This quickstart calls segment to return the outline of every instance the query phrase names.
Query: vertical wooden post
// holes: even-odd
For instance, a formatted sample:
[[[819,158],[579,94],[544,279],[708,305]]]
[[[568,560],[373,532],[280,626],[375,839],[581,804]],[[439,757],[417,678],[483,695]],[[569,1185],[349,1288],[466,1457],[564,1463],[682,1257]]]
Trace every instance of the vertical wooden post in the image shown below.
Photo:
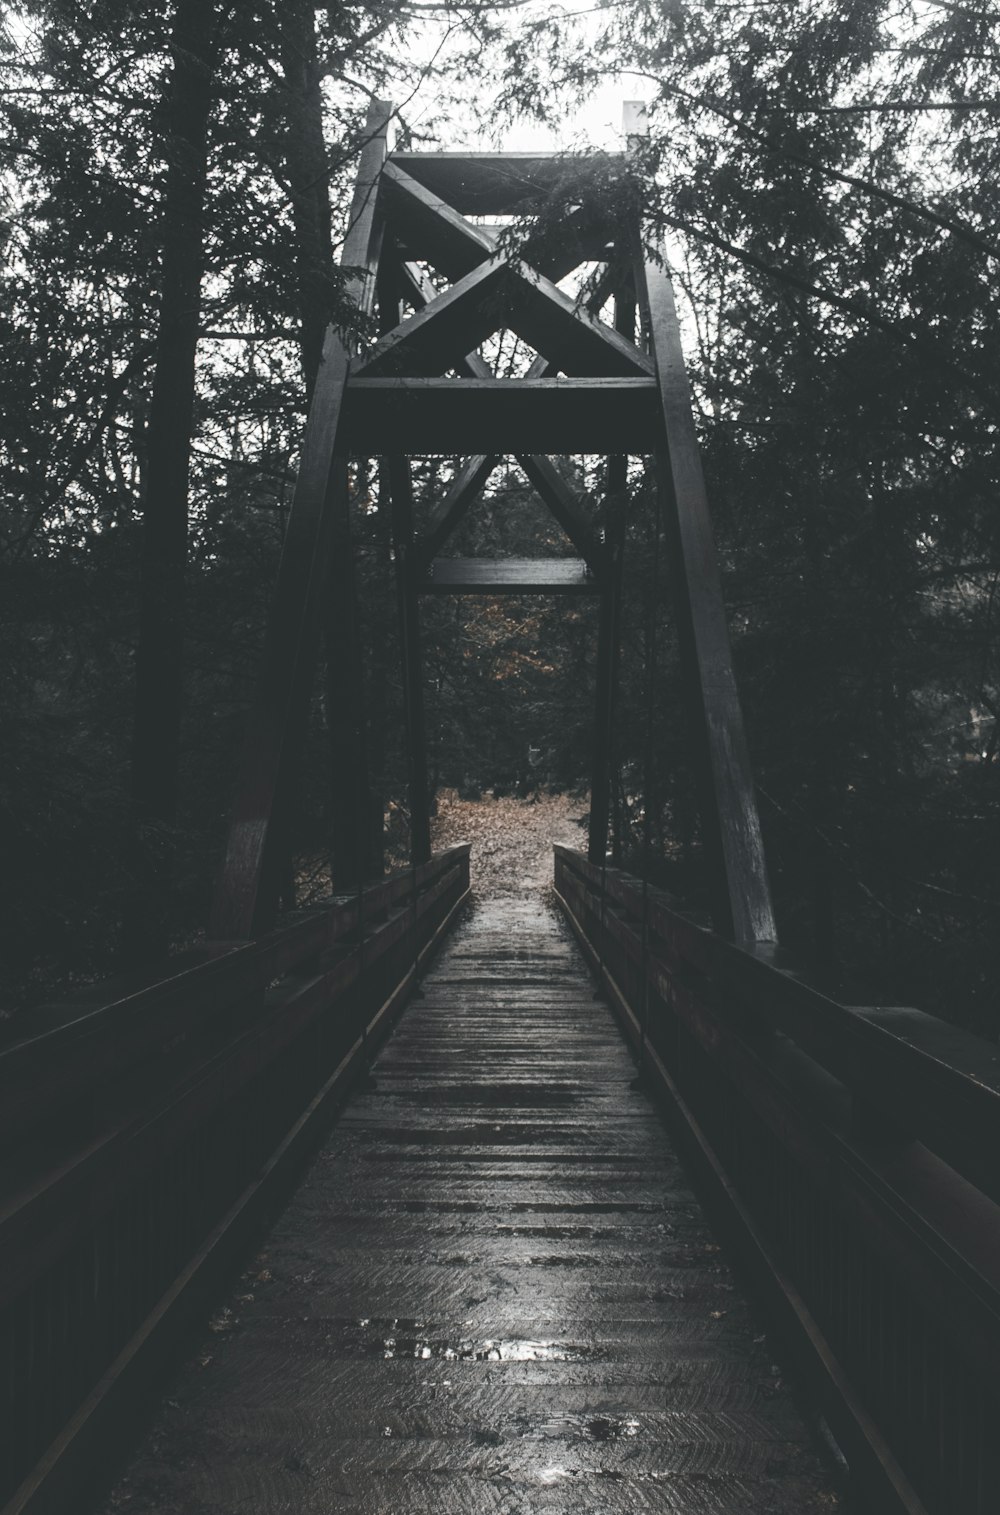
[[[628,456],[614,455],[608,459],[605,512],[605,586],[601,594],[596,677],[594,737],[588,846],[588,858],[593,863],[603,863],[606,857],[612,780],[612,738],[617,672],[627,495]],[[615,328],[630,340],[634,340],[635,300],[630,281],[628,289],[620,288],[615,298]]]
[[[740,943],[775,939],[776,931],[748,750],[735,678],[718,566],[671,281],[661,263],[638,260],[635,279],[656,367],[663,429],[656,459],[658,487],[666,522],[687,698],[697,738],[702,785],[702,827],[712,875],[713,909],[718,927]]]
[[[612,738],[617,669],[625,518],[625,494],[627,483],[627,456],[615,455],[608,459],[604,583],[600,598],[595,698],[595,710],[588,853],[590,862],[602,864],[606,856],[610,805]]]
[[[394,453],[387,460],[392,506],[395,567],[397,588],[407,746],[411,833],[411,862],[415,866],[428,860],[431,854],[425,717],[423,699],[423,677],[414,542],[412,480],[409,459]]]
[[[328,583],[330,552],[334,541],[335,459],[341,410],[350,355],[340,334],[332,326],[327,332],[309,412],[298,476],[266,632],[257,693],[248,718],[236,799],[209,929],[216,939],[247,939],[268,928],[276,910],[276,865],[280,856],[279,834],[283,801],[287,798],[305,732],[324,594]],[[370,106],[342,264],[362,270],[349,287],[361,309],[371,309],[382,234],[376,206],[378,179],[386,152],[386,135],[392,108],[383,101]]]
[[[333,531],[329,579],[325,598],[326,690],[330,750],[331,860],[331,883],[336,892],[377,872],[372,856],[371,808],[366,735],[366,711],[351,528],[347,461],[339,457],[334,460],[331,484]]]

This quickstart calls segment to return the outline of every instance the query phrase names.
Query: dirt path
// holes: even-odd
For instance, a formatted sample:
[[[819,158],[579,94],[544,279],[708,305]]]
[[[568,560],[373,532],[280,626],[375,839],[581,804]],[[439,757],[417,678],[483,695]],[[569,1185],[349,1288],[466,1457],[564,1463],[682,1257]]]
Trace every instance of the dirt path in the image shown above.
[[[435,850],[464,841],[472,842],[471,876],[473,887],[481,894],[505,894],[546,889],[552,883],[552,845],[557,842],[577,848],[586,846],[586,828],[578,822],[587,813],[588,797],[543,794],[533,801],[508,798],[474,801],[460,800],[454,790],[439,791],[438,814],[432,822],[432,843]]]

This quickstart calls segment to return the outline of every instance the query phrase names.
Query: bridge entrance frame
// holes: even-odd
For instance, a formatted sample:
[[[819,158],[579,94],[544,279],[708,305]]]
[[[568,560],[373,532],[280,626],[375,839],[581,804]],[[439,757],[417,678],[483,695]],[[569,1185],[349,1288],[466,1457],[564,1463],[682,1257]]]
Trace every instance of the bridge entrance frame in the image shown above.
[[[639,221],[622,226],[588,204],[570,205],[558,247],[528,237],[514,258],[480,217],[524,217],[539,197],[572,179],[581,162],[565,155],[389,153],[390,104],[372,103],[341,261],[360,314],[378,320],[383,334],[361,354],[332,326],[326,335],[268,624],[256,698],[250,711],[226,853],[213,907],[211,934],[217,940],[250,940],[273,924],[283,821],[303,738],[318,639],[325,620],[330,650],[336,865],[342,881],[366,876],[370,831],[356,797],[367,798],[363,677],[356,620],[347,482],[348,457],[380,457],[392,511],[407,738],[413,864],[430,857],[419,607],[422,592],[595,593],[600,599],[589,856],[603,863],[607,845],[612,725],[624,538],[628,527],[627,455],[652,453],[667,532],[688,714],[696,734],[702,818],[717,928],[739,943],[775,939],[774,918],[674,296],[662,254],[643,248]],[[436,556],[503,455],[513,455],[581,555],[578,560],[463,560]],[[415,532],[410,457],[413,453],[467,457],[422,535]],[[608,457],[602,528],[596,532],[551,455],[595,452]],[[496,378],[479,348],[498,328],[511,328],[539,354],[522,378]],[[614,299],[613,327],[563,293],[557,283],[584,261],[604,264],[594,308]],[[423,264],[452,282],[441,291],[425,277]],[[604,167],[627,172],[625,156],[604,159]],[[642,338],[635,340],[635,306],[641,313]]]

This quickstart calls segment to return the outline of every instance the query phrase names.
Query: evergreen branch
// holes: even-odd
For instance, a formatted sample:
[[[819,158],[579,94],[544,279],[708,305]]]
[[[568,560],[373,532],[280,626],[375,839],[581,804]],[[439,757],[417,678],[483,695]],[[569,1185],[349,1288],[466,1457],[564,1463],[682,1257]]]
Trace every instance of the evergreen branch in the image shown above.
[[[863,321],[886,334],[898,345],[920,353],[931,362],[946,365],[976,392],[991,404],[995,403],[995,396],[978,378],[956,363],[948,355],[901,330],[897,324],[879,315],[861,301],[840,295],[787,267],[773,264],[714,232],[698,227],[683,219],[661,211],[660,216],[664,223],[714,247],[771,278],[822,300],[825,304]]]
[[[104,432],[114,418],[119,403],[132,378],[143,370],[152,356],[155,345],[150,341],[143,344],[112,383],[104,404],[91,430],[81,441],[72,455],[63,475],[38,507],[32,512],[26,527],[14,544],[11,555],[16,562],[23,555],[40,522],[78,478],[83,467],[90,457]]]
[[[966,225],[894,191],[886,189],[872,181],[833,167],[819,159],[786,146],[770,135],[757,131],[719,104],[675,90],[686,99],[726,121],[744,138],[765,147],[771,152],[819,172],[825,176],[858,188],[871,196],[948,231],[989,257],[1000,260],[1000,248],[983,237]]]

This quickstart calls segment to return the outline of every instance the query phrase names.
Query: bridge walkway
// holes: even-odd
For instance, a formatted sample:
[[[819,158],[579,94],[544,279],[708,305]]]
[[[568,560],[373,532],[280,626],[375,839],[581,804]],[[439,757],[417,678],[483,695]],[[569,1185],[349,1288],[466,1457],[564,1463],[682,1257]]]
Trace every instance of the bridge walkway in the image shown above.
[[[451,1515],[546,1515],[560,1510],[582,1515],[817,1515],[839,1507],[829,1474],[769,1349],[763,1328],[727,1266],[647,1096],[635,1088],[631,1057],[565,926],[536,894],[479,902],[448,944],[375,1065],[376,1086],[354,1095],[283,1216],[168,1389],[152,1425],[109,1497],[107,1515]]]

